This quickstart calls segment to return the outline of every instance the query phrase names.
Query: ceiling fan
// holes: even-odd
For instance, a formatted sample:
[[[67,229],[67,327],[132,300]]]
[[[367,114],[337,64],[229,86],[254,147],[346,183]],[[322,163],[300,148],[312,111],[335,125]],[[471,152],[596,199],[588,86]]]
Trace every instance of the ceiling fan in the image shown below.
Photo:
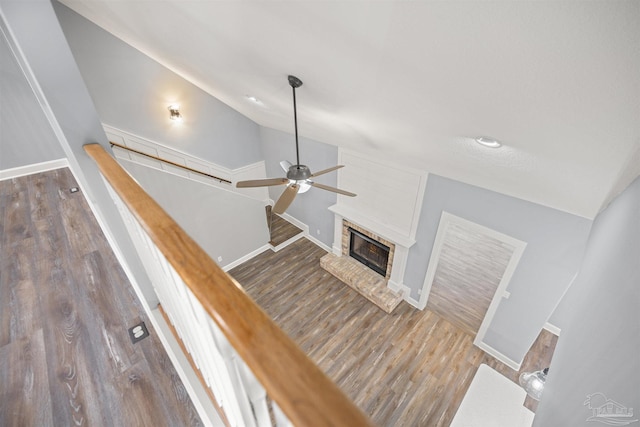
[[[286,185],[285,189],[273,207],[273,212],[279,214],[283,214],[291,204],[298,193],[303,193],[309,190],[311,186],[351,197],[357,196],[356,194],[326,185],[317,183],[311,179],[338,169],[344,167],[344,165],[339,165],[313,173],[311,171],[308,166],[300,164],[299,155],[297,120],[296,95],[296,89],[302,85],[302,81],[295,76],[289,75],[288,78],[289,83],[293,90],[294,121],[295,131],[296,157],[296,164],[294,165],[285,160],[279,163],[286,173],[286,178],[271,178],[255,180],[240,181],[236,183],[236,187],[240,188],[259,187],[281,185]]]

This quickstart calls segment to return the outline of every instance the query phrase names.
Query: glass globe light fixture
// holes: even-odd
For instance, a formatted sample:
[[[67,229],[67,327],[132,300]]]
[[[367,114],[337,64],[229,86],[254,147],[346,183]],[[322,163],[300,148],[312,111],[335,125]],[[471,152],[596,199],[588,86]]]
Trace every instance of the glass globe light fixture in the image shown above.
[[[532,373],[524,372],[519,376],[519,383],[527,393],[530,396],[536,400],[540,400],[542,393],[544,389],[545,383],[549,368],[545,368],[544,370],[540,371],[530,372]]]
[[[294,181],[299,187],[298,194],[304,193],[308,191],[311,187],[311,184],[307,181],[309,180],[297,180],[299,181]]]

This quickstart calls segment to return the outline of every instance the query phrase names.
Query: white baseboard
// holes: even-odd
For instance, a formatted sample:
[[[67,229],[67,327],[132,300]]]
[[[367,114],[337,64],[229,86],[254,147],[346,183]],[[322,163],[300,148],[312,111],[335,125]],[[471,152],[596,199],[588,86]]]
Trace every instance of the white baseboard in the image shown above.
[[[548,322],[543,326],[544,329],[557,336],[559,336],[561,331],[562,330],[558,327]]]
[[[231,269],[243,263],[265,251],[270,249],[270,245],[266,244],[259,248],[240,258],[222,267],[223,271],[227,272]]]
[[[305,232],[302,232],[290,238],[284,242],[276,246],[271,248],[274,252],[278,252],[292,244],[302,238],[307,237]]]
[[[279,215],[283,218],[297,227],[301,229],[307,234],[308,234],[309,228],[307,224],[306,224],[294,217],[285,212],[285,213]]]
[[[407,294],[404,299],[406,302],[415,308],[420,310],[424,310],[425,308],[425,306],[421,306],[420,302],[411,297],[410,294]]]
[[[406,301],[407,298],[410,294],[410,288],[405,285],[402,283],[397,283],[391,280],[389,280],[387,284],[387,287],[393,291],[401,293],[401,294]]]
[[[313,236],[309,232],[309,226],[296,218],[290,215],[285,212],[280,216],[282,217],[294,225],[303,230],[304,237],[305,237],[312,242],[323,249],[328,252],[332,252],[332,248],[328,246]],[[278,250],[281,249],[279,245]]]
[[[0,181],[47,171],[65,167],[69,167],[69,162],[67,158],[54,160],[8,169],[0,170]]]
[[[500,361],[516,371],[519,371],[521,366],[521,362],[519,363],[514,361],[508,357],[498,351],[492,347],[483,342],[474,342],[474,344],[486,353]]]
[[[202,385],[196,373],[191,366],[186,356],[183,352],[178,342],[174,336],[159,309],[156,308],[147,313],[156,333],[183,383],[194,405],[204,424],[212,427],[225,426],[217,412],[206,391]]]
[[[307,235],[305,237],[318,246],[326,251],[330,253],[332,252],[332,248],[329,246],[328,246],[316,238],[307,233]]]
[[[425,306],[421,306],[420,302],[411,297],[411,289],[407,286],[402,283],[398,284],[390,280],[388,283],[388,287],[393,290],[397,292],[401,292],[403,296],[404,301],[405,301],[409,304],[415,308],[420,310],[424,310]]]

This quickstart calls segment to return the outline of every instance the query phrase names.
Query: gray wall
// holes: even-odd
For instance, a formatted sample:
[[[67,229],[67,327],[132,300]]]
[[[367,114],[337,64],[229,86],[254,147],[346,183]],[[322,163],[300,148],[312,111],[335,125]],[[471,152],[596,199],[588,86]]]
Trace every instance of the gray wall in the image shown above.
[[[638,412],[640,405],[640,178],[638,178],[604,211],[595,219],[580,273],[564,299],[572,309],[572,315],[564,326],[552,361],[546,386],[534,422],[534,426],[583,426],[601,424],[585,421],[593,413],[584,403],[589,395],[598,392],[626,407],[634,410],[633,420],[640,418]]]
[[[32,89],[25,77],[3,33],[0,36],[0,170],[14,168],[52,160],[64,158],[65,154],[54,134],[52,128],[44,114]]]
[[[264,203],[227,190],[218,188],[129,161],[121,159],[119,161],[136,180],[161,206],[219,265],[224,266],[266,245],[270,240],[266,221]],[[223,257],[220,262],[217,257]]]
[[[54,7],[100,118],[103,123],[166,145],[211,162],[233,169],[261,160],[258,125],[121,40],[113,36],[60,3],[54,2]],[[167,106],[179,102],[184,119],[181,124],[170,121]]]
[[[278,163],[285,158],[295,164],[295,140],[293,135],[259,126],[151,59],[61,4],[54,2],[55,9],[102,122],[229,168],[241,167],[261,160],[265,160],[267,176],[277,177],[285,175]],[[308,225],[310,234],[328,246],[332,245],[334,216],[326,208],[336,203],[336,194],[322,190],[312,189],[307,193],[299,195],[287,213]],[[316,171],[336,165],[338,148],[301,137],[300,141],[301,161]],[[176,94],[185,118],[181,125],[175,126],[168,118],[169,94]],[[336,172],[318,178],[319,183],[336,186]],[[281,187],[270,189],[270,197],[276,201],[282,191]]]
[[[93,203],[99,216],[107,226],[109,235],[114,238],[126,260],[132,274],[140,287],[147,302],[153,304],[157,299],[150,282],[136,254],[125,227],[110,197],[94,162],[84,153],[82,146],[87,143],[100,142],[107,147],[107,142],[96,112],[49,0],[14,1],[10,0],[0,0],[0,9],[14,40],[20,48],[32,72],[32,76],[38,83],[55,119],[55,126],[60,131],[58,141],[89,201]],[[30,127],[30,122],[19,123],[20,127]],[[49,143],[54,144],[51,138]]]
[[[327,208],[337,202],[337,197],[335,193],[315,188],[311,188],[308,192],[298,195],[287,211],[290,215],[308,225],[310,234],[329,247],[333,244],[334,222],[334,215]],[[279,164],[281,160],[287,160],[293,164],[296,164],[295,136],[269,128],[261,128],[262,149],[268,177],[280,177],[285,175]],[[305,138],[299,138],[300,162],[310,167],[313,173],[336,165],[338,156],[337,147]],[[314,179],[318,182],[335,187],[337,183],[337,172],[332,172]],[[284,189],[278,186],[269,188],[270,199],[277,200]]]
[[[512,296],[501,304],[485,337],[485,342],[516,362],[520,362],[559,303],[579,268],[592,222],[587,219],[501,194],[434,175],[429,175],[415,244],[410,250],[404,282],[412,291],[412,297],[419,299],[418,290],[422,288],[441,214],[445,211],[527,242],[527,247],[508,289]],[[322,232],[318,238],[330,247],[333,242],[333,214],[326,209],[337,201],[334,194],[312,190],[296,199],[287,212],[308,225],[312,236],[318,228]],[[268,176],[282,176],[278,162],[284,159],[295,162],[295,141],[292,135],[266,128],[261,130],[262,147]],[[317,170],[337,164],[337,147],[302,138],[300,142],[301,162]],[[270,197],[276,201],[282,191],[280,187],[270,189]],[[336,186],[336,175],[330,174],[323,183]]]
[[[410,250],[404,283],[412,289],[412,296],[417,299],[417,290],[422,288],[441,214],[445,211],[528,243],[526,249],[507,289],[511,294],[509,300],[503,300],[484,339],[486,343],[516,362],[520,362],[560,300],[579,267],[591,224],[590,220],[525,201],[435,175],[429,175],[416,237],[417,242]]]

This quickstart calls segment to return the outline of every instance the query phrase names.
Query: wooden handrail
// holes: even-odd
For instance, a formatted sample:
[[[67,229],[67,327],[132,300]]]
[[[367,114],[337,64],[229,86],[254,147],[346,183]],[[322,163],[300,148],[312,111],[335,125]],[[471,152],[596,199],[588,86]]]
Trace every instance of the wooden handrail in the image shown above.
[[[132,148],[127,146],[116,143],[109,141],[110,145],[129,151],[169,164],[173,166],[177,167],[212,178],[222,183],[231,184],[231,181],[226,179],[215,176],[184,165],[143,152]]]
[[[96,162],[100,171],[169,262],[218,326],[239,355],[265,388],[268,394],[279,406],[295,426],[373,426],[371,422],[359,409],[306,355],[244,291],[240,285],[220,268],[196,242],[192,240],[172,218],[145,192],[99,144],[88,144],[83,148]]]

